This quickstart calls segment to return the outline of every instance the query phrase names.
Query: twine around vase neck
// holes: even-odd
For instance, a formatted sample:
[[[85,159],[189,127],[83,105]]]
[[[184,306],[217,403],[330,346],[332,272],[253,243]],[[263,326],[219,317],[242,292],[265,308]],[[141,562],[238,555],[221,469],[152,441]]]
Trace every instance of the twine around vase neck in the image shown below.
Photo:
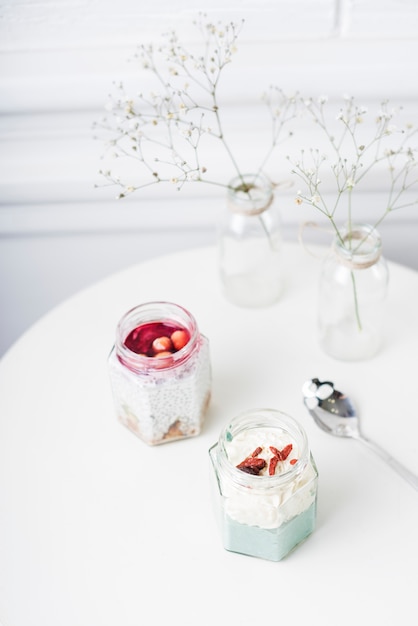
[[[377,263],[381,257],[381,249],[380,238],[377,232],[372,228],[362,236],[360,236],[362,230],[366,230],[366,225],[362,228],[358,226],[350,233],[348,233],[340,239],[337,238],[333,229],[320,226],[314,222],[303,222],[299,228],[298,239],[304,250],[316,258],[322,260],[328,257],[330,251],[337,262],[350,270],[365,269],[371,267]],[[307,227],[311,227],[334,236],[329,248],[323,255],[315,254],[309,249],[304,240],[304,232]],[[366,253],[357,252],[343,246],[343,242],[348,240],[359,241],[359,246],[370,237],[373,237],[373,232],[376,242],[374,248]]]
[[[252,206],[254,207],[246,206],[239,206],[238,203],[234,202],[232,198],[228,198],[227,204],[227,208],[232,212],[237,214],[249,216],[255,216],[259,215],[268,209],[272,205],[273,199],[273,195],[272,193],[267,202],[260,206]],[[246,204],[250,205],[252,202],[250,197],[248,200],[244,200],[242,204]],[[253,202],[256,203],[256,201]]]
[[[245,216],[258,216],[267,210],[272,205],[274,198],[274,184],[265,176],[261,174],[245,174],[236,177],[230,183],[227,198],[227,208],[233,213]]]
[[[379,233],[372,227],[366,224],[358,224],[353,226],[350,230],[346,229],[342,233],[341,239],[334,239],[333,248],[339,263],[352,270],[361,269],[366,269],[376,264],[379,260],[381,256],[381,241]],[[349,242],[353,247],[348,249],[343,243]],[[366,247],[360,250],[361,246]]]
[[[361,254],[354,253],[350,258],[349,256],[345,257],[341,252],[342,249],[338,247],[340,244],[334,241],[332,248],[338,263],[352,270],[361,269],[366,269],[376,264],[379,260],[381,256],[381,250],[376,251],[376,254],[371,258],[361,260]],[[348,249],[347,251],[349,254],[350,252]]]

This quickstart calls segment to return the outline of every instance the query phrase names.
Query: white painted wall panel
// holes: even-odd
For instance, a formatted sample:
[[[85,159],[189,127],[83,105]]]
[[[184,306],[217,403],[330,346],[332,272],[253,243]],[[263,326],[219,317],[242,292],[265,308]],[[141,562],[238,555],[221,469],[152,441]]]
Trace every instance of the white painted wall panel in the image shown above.
[[[355,37],[367,37],[372,39],[383,38],[401,38],[405,39],[416,38],[418,30],[418,3],[414,0],[345,0],[349,5],[345,13],[346,21],[343,26],[345,35]]]
[[[373,109],[385,97],[410,109],[413,122],[418,123],[418,45],[417,1],[413,0],[201,0],[155,0],[151,3],[139,0],[0,0],[0,355],[35,318],[81,287],[133,262],[159,254],[214,241],[217,216],[224,202],[220,190],[195,188],[179,193],[161,185],[121,202],[115,201],[116,189],[94,187],[100,165],[101,144],[92,140],[92,122],[101,116],[113,80],[137,81],[142,90],[148,89],[147,75],[133,72],[128,59],[139,42],[154,40],[167,28],[176,27],[193,46],[197,38],[191,23],[198,9],[204,9],[215,19],[246,19],[236,55],[220,91],[228,135],[246,170],[253,168],[255,154],[268,136],[268,122],[259,98],[270,82],[309,95],[329,94],[333,100],[348,92]],[[382,227],[387,257],[418,269],[418,219],[416,206],[392,216]],[[296,240],[300,222],[313,217],[309,211],[295,208],[292,189],[280,198],[286,239]],[[372,219],[379,213],[383,202],[377,175],[361,200],[365,217]],[[210,155],[217,176],[229,177],[229,164],[215,153]],[[275,177],[287,177],[280,158],[269,172]],[[311,145],[310,131],[301,126],[299,142]]]
[[[336,4],[334,0],[179,0],[173,2],[166,0],[155,0],[151,3],[146,0],[59,0],[40,1],[16,0],[12,2],[1,0],[0,5],[2,20],[2,36],[1,46],[2,50],[82,48],[135,45],[139,40],[153,39],[166,29],[172,27],[181,28],[185,38],[194,39],[196,35],[191,23],[199,12],[209,13],[213,20],[247,19],[246,36],[252,40],[260,39],[274,40],[278,37],[319,37],[328,36],[334,31]]]

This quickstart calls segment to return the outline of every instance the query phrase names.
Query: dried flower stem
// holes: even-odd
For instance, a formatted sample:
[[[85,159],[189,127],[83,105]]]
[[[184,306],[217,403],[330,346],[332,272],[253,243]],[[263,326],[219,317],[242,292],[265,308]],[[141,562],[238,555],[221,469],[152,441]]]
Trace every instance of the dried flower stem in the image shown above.
[[[229,181],[236,175],[244,182],[243,172],[227,140],[223,125],[218,92],[221,78],[226,67],[232,60],[243,23],[214,24],[203,13],[195,23],[202,39],[201,54],[193,53],[182,45],[174,31],[164,35],[164,42],[161,46],[141,45],[135,57],[141,67],[149,72],[156,84],[156,90],[147,96],[140,92],[134,97],[128,96],[122,83],[115,85],[116,93],[110,96],[108,108],[111,115],[95,125],[97,129],[110,133],[106,154],[116,159],[134,159],[139,165],[129,182],[109,169],[104,169],[100,172],[109,183],[122,188],[119,198],[145,187],[163,182],[171,182],[179,190],[188,182],[202,182],[230,189]],[[256,172],[262,173],[275,148],[281,143],[284,127],[296,117],[297,101],[295,97],[288,97],[278,88],[272,86],[264,98],[272,119],[272,141]],[[203,159],[204,150],[210,140],[219,141],[232,166],[233,172],[226,181],[211,179],[208,175],[208,166]]]
[[[385,164],[389,182],[387,202],[382,214],[373,225],[373,229],[377,228],[390,212],[418,203],[418,199],[401,203],[401,196],[418,183],[418,149],[411,145],[411,140],[416,137],[418,130],[410,125],[400,128],[393,125],[398,111],[390,110],[388,101],[381,102],[381,107],[376,116],[374,129],[368,134],[370,127],[363,123],[368,110],[357,105],[353,98],[347,98],[336,119],[340,126],[336,134],[330,119],[325,113],[327,98],[321,98],[317,101],[310,99],[300,101],[306,112],[323,132],[335,160],[328,161],[328,156],[312,149],[308,152],[309,164],[306,160],[306,151],[302,151],[301,158],[296,161],[289,158],[293,166],[292,172],[304,186],[305,191],[298,191],[296,199],[297,204],[307,203],[323,214],[330,222],[340,243],[355,255],[366,239],[361,240],[353,247],[354,240],[351,236],[353,224],[353,194],[368,174],[378,165]],[[332,195],[333,203],[329,206],[321,189],[321,171],[326,165],[331,170],[335,184],[335,191]],[[343,198],[346,199],[348,237],[343,238],[336,221],[336,214]],[[354,272],[351,271],[356,315],[359,328],[361,328]]]

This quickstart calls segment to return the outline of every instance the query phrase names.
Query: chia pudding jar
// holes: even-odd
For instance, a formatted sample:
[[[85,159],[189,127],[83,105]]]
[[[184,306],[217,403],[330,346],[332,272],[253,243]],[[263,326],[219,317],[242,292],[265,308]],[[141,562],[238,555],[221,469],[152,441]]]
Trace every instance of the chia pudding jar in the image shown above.
[[[234,417],[221,433],[218,442],[210,448],[209,453],[213,467],[214,501],[221,532],[224,548],[229,551],[273,561],[280,561],[313,532],[316,521],[316,512],[318,472],[310,451],[305,431],[292,417],[274,409],[254,409]]]
[[[154,445],[198,435],[201,430],[211,393],[211,369],[208,339],[200,333],[195,318],[184,307],[168,302],[148,302],[133,308],[122,317],[116,329],[116,339],[108,360],[110,379],[118,420],[149,445]]]

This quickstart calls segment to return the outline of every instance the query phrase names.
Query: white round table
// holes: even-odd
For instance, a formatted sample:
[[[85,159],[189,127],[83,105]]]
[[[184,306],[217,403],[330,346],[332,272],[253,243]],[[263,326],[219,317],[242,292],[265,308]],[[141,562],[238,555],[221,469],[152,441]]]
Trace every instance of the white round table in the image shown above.
[[[279,624],[300,625],[315,623],[333,625],[412,623],[417,614],[418,493],[359,442],[331,437],[316,426],[302,402],[301,385],[311,376],[330,381],[353,398],[361,416],[364,432],[418,474],[418,410],[417,406],[418,342],[418,272],[391,263],[385,348],[373,360],[351,363],[336,361],[321,353],[316,340],[316,286],[320,263],[295,244],[285,244],[287,286],[280,303],[266,309],[240,309],[228,303],[220,293],[214,248],[203,248],[159,258],[134,266],[86,289],[50,312],[28,331],[0,361],[0,622],[5,626],[134,626],[146,624],[229,625]],[[299,420],[306,430],[319,472],[318,518],[315,532],[282,562],[274,563],[224,551],[211,507],[209,449],[230,417],[255,406],[281,409]],[[201,331],[209,338],[213,371],[213,394],[204,429],[200,436],[150,448],[119,423],[114,413],[106,363],[119,317],[133,306],[153,299],[180,303],[194,313]]]

